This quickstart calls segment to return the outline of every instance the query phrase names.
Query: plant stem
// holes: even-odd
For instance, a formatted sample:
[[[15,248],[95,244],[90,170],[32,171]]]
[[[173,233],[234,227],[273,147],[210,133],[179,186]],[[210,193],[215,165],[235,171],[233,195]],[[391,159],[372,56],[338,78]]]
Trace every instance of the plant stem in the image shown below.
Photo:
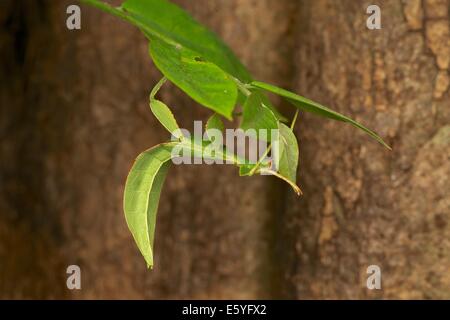
[[[238,79],[233,77],[232,78],[236,84],[239,90],[247,97],[251,95],[251,92],[252,91],[248,90],[247,86]]]
[[[250,176],[254,175],[257,170],[260,166],[262,162],[267,156],[271,150],[272,146],[272,144],[270,144],[264,153],[260,158],[256,164],[249,173]]]
[[[302,195],[303,193],[301,189],[294,183],[285,177],[281,175],[277,172],[270,169],[262,169],[261,172],[267,173],[275,176],[283,180],[289,184],[291,186],[298,196]]]
[[[166,76],[165,78],[164,76],[155,86],[152,90],[150,94],[150,100],[153,100],[155,96],[163,85],[167,80]]]
[[[291,130],[293,130],[298,117],[299,111],[299,109],[297,109],[292,122],[291,125]]]

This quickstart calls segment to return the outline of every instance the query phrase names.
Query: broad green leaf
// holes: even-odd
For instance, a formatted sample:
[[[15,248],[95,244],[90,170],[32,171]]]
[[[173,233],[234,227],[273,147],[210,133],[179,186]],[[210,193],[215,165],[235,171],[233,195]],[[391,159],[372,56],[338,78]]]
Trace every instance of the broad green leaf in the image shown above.
[[[285,122],[289,121],[288,120],[285,116],[281,114],[278,110],[272,103],[265,93],[264,93],[262,89],[258,89],[251,92],[258,92],[261,100],[262,104],[267,107],[273,112],[276,117],[278,121]]]
[[[205,127],[205,132],[207,136],[210,141],[214,141],[218,138],[214,135],[216,135],[220,133],[221,140],[223,145],[224,134],[225,130],[225,127],[220,117],[217,113],[214,113],[208,120]]]
[[[175,143],[167,143],[158,145],[139,155],[134,164],[128,176],[124,193],[124,210],[127,223],[130,230],[140,251],[146,260],[148,267],[153,267],[153,247],[157,212],[160,194],[168,169],[171,157],[171,153]]]
[[[173,155],[176,154],[181,156],[184,149],[189,153],[200,152],[200,156],[204,156],[203,151],[210,142],[202,142],[201,145],[186,139],[181,142],[172,142],[158,145],[144,152],[138,156],[128,176],[125,187],[124,196],[124,209],[126,221],[129,228],[141,253],[146,261],[148,267],[153,267],[153,251],[155,230],[157,211],[162,187]],[[212,159],[222,159],[231,161],[235,163],[238,161],[235,156],[223,150],[216,153]]]
[[[251,82],[251,77],[248,72],[229,48],[212,32],[192,18],[190,14],[185,11],[178,6],[166,0],[127,0],[118,8],[114,8],[99,0],[83,0],[83,1],[115,15],[130,22],[142,30],[146,35],[152,39],[159,39],[171,44],[180,46],[196,52],[206,60],[216,65],[229,74],[246,83]]]
[[[155,39],[150,42],[150,53],[158,69],[171,81],[179,87],[197,102],[207,107],[229,119],[232,119],[232,114],[237,98],[237,88],[235,82],[221,69],[214,64],[205,60],[195,52],[180,46],[180,47]]]
[[[161,86],[165,83],[166,79],[164,77],[153,89],[150,95],[150,107],[152,112],[161,124],[174,136],[179,139],[182,138],[182,134],[180,130],[176,120],[173,114],[167,105],[160,101],[154,98],[157,92],[158,92]]]
[[[313,101],[291,92],[281,88],[262,82],[255,81],[251,83],[254,87],[266,90],[281,96],[285,98],[294,105],[299,108],[308,112],[311,112],[321,116],[329,118],[340,121],[347,122],[369,134],[373,138],[386,147],[386,148],[391,149],[383,140],[382,138],[373,131],[365,127],[356,121]]]
[[[122,4],[122,8],[128,13],[131,18],[136,20],[145,26],[145,30],[155,37],[172,43],[177,44],[196,52],[201,55],[204,59],[213,63],[228,73],[244,82],[252,81],[250,75],[226,44],[211,31],[199,23],[188,13],[176,5],[166,0],[127,0]]]
[[[278,137],[274,137],[272,144],[272,153],[274,160],[275,170],[262,168],[260,172],[272,174],[284,180],[289,183],[297,194],[301,194],[301,191],[295,183],[296,179],[299,155],[299,151],[297,139],[291,129],[283,123],[279,122],[278,130]]]
[[[278,169],[277,171],[288,179],[295,182],[296,180],[299,155],[299,151],[298,144],[297,140],[293,132],[289,127],[282,123],[279,123],[279,154]]]
[[[266,141],[271,141],[271,130],[277,129],[278,125],[278,120],[274,114],[264,102],[264,95],[256,90],[248,97],[243,107],[243,114],[242,121],[240,127],[244,130],[255,129],[257,133],[257,138]],[[266,135],[261,135],[259,130],[266,130]]]
[[[218,114],[213,114],[208,120],[205,128],[206,132],[211,129],[214,129],[224,132],[225,128],[223,123]]]

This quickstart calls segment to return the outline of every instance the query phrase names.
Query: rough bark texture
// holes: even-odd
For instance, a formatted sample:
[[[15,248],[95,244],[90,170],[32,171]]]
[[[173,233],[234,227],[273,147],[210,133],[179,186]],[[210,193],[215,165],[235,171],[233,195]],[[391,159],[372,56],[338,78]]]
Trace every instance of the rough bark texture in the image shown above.
[[[128,231],[122,214],[122,193],[126,175],[137,153],[169,138],[150,113],[147,105],[148,93],[160,76],[147,55],[147,42],[136,29],[97,10],[82,6],[82,31],[68,31],[65,26],[67,1],[3,1],[0,5],[0,251],[0,298],[450,298],[450,223],[450,191],[449,6],[448,0],[381,1],[382,30],[367,30],[365,11],[370,2],[347,0],[282,0],[176,1],[223,37],[257,78],[292,89],[350,115],[378,131],[394,148],[390,153],[350,126],[302,114],[297,130],[301,149],[299,182],[306,195],[298,199],[284,184],[267,177],[239,178],[235,168],[224,166],[194,166],[172,167],[164,188],[157,221],[155,270],[147,271]],[[194,120],[206,120],[209,114],[171,85],[162,89],[162,96],[184,127],[191,128]],[[69,291],[66,287],[66,266],[77,263],[82,269],[82,291]],[[365,286],[367,267],[374,263],[382,269],[382,291],[369,291]]]
[[[286,249],[291,255],[286,283],[295,283],[297,298],[450,298],[450,278],[448,272],[450,265],[450,194],[450,102],[448,88],[449,31],[448,1],[377,1],[382,10],[382,29],[372,31],[365,28],[366,17],[362,14],[370,1],[302,1],[299,42],[297,90],[333,108],[349,114],[379,132],[393,148],[392,153],[384,150],[351,127],[305,115],[298,131],[302,150],[300,182],[306,193],[300,201],[291,195],[287,195],[288,209],[287,217],[283,224],[290,231],[293,247]],[[373,264],[380,266],[382,273],[382,290],[369,291],[366,287],[366,267]]]

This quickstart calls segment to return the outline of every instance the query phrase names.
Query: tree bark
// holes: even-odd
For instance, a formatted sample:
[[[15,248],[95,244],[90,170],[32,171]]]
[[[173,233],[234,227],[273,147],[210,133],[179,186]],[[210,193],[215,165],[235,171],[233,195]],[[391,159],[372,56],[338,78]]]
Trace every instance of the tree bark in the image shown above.
[[[286,197],[287,216],[283,222],[292,246],[284,249],[290,256],[285,283],[295,284],[296,298],[450,298],[450,277],[447,271],[450,267],[450,193],[450,103],[448,85],[450,49],[448,1],[379,1],[382,17],[382,30],[368,30],[365,25],[368,1],[339,1],[315,0],[301,2],[298,62],[296,87],[297,91],[355,118],[381,134],[394,149],[390,152],[349,126],[308,115],[301,116],[299,130],[301,156],[299,182],[306,194],[299,200],[291,194]],[[366,286],[368,265],[379,265],[382,273],[382,290],[368,290]]]

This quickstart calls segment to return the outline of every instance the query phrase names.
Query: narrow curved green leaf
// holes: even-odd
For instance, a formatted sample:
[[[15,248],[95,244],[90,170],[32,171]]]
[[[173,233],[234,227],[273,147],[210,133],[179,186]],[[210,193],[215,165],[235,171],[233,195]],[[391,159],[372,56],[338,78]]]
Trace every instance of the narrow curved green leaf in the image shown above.
[[[295,106],[305,111],[313,113],[328,118],[340,121],[347,122],[369,134],[373,138],[388,149],[392,149],[383,141],[383,139],[373,131],[367,128],[361,124],[354,120],[345,116],[322,105],[313,101],[291,92],[273,85],[257,81],[255,81],[250,84],[258,88],[263,89],[281,96],[287,99],[291,103]]]
[[[138,247],[149,267],[153,267],[153,247],[157,212],[160,194],[168,169],[171,157],[171,152],[175,143],[167,143],[158,145],[144,152],[138,156],[128,176],[125,187],[124,196],[124,209],[126,221]]]
[[[237,88],[235,82],[221,69],[214,64],[205,60],[195,52],[183,47],[177,47],[159,40],[155,39],[150,42],[150,54],[159,70],[172,82],[182,89],[183,91],[196,101],[229,119],[232,119],[232,114],[237,98]]]

